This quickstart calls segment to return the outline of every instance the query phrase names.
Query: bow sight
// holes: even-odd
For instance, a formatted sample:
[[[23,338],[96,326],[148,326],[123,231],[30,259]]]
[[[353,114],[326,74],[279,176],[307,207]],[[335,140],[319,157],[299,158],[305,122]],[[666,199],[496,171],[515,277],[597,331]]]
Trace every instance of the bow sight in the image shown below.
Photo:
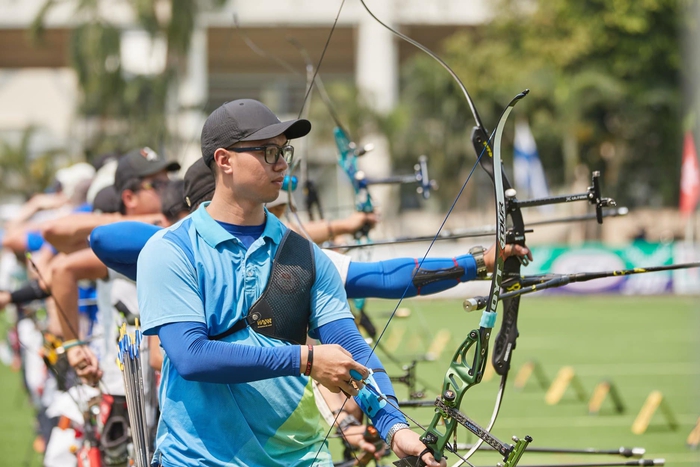
[[[361,157],[374,149],[374,145],[370,143],[359,148],[355,142],[351,141],[346,131],[339,126],[334,129],[335,140],[339,153],[339,165],[344,169],[350,180],[357,195],[362,194],[359,200],[356,200],[358,210],[369,212],[368,204],[365,200],[368,195],[367,190],[369,186],[391,184],[407,184],[418,183],[417,193],[421,194],[424,199],[429,199],[431,190],[437,189],[437,183],[429,178],[427,163],[428,157],[422,154],[414,166],[414,175],[397,175],[380,178],[368,178],[365,173],[357,168],[357,158]]]
[[[431,191],[437,189],[437,181],[429,179],[427,164],[427,156],[421,155],[414,167],[415,175],[398,175],[373,179],[367,178],[363,171],[358,171],[355,175],[355,180],[361,185],[365,187],[373,185],[390,184],[405,184],[418,183],[419,185],[416,190],[417,193],[422,195],[423,199],[429,199]]]
[[[514,209],[548,205],[573,202],[578,201],[586,201],[595,206],[596,212],[596,219],[599,224],[603,224],[603,208],[617,206],[616,202],[611,198],[604,198],[601,196],[600,181],[600,172],[595,170],[592,174],[592,184],[585,193],[552,197],[521,201],[515,199],[516,193],[514,189],[506,190],[506,196],[509,200],[507,203],[509,209]]]

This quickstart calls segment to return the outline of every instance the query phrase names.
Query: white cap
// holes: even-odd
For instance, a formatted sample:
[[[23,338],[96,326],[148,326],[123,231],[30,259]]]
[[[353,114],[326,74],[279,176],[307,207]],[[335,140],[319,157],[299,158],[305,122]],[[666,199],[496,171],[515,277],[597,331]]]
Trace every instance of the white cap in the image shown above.
[[[95,170],[93,166],[84,162],[80,162],[66,168],[60,169],[57,171],[55,176],[57,181],[61,184],[63,194],[68,198],[71,198],[74,194],[78,186],[83,182],[91,180],[95,174]]]
[[[288,205],[292,203],[290,203],[290,199],[289,192],[286,190],[280,190],[278,197],[273,201],[265,204],[267,208],[272,208],[281,205],[286,204]]]
[[[89,189],[87,195],[87,203],[93,204],[96,196],[102,189],[114,184],[115,174],[118,163],[117,157],[103,164],[97,172]]]

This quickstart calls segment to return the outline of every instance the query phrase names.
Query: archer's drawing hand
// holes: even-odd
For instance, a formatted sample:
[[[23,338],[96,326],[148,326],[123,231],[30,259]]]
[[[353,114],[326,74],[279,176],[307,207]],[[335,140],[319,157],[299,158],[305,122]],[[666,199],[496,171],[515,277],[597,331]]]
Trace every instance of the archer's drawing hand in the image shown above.
[[[403,429],[396,432],[392,439],[392,449],[399,458],[403,458],[409,456],[418,456],[426,449],[426,445],[420,441],[420,436],[415,432],[409,429]],[[427,467],[446,467],[446,461],[444,457],[439,462],[435,460],[434,456],[429,452],[420,457]]]
[[[69,363],[75,370],[77,375],[88,384],[92,386],[96,386],[102,376],[102,371],[99,367],[99,364],[96,355],[86,346],[77,346],[69,348],[66,352],[66,355]]]
[[[504,259],[513,256],[524,257],[526,256],[531,262],[533,259],[532,254],[527,247],[515,244],[507,244],[503,253]],[[496,247],[494,243],[484,254],[484,262],[489,273],[494,271]]]
[[[364,380],[369,376],[369,372],[367,368],[354,360],[349,352],[339,345],[335,344],[314,345],[311,377],[332,392],[337,393],[341,391],[351,396],[356,396],[365,383],[354,380],[350,374],[350,370],[355,370],[361,374]],[[304,372],[307,359],[308,349],[302,345],[302,359],[301,372]]]
[[[373,212],[356,212],[347,217],[347,218],[335,221],[336,222],[341,224],[339,231],[339,233],[345,233],[352,234],[364,228],[372,229],[377,224],[378,220],[377,214]]]

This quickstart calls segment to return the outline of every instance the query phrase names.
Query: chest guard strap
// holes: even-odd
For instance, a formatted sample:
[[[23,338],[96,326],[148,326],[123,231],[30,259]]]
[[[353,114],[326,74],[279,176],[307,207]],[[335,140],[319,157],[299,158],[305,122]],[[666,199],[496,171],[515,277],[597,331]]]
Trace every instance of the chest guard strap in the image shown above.
[[[247,327],[265,336],[301,345],[305,344],[311,311],[311,290],[316,278],[313,244],[293,231],[287,230],[276,253],[268,282],[262,294],[250,309],[246,317],[235,323],[233,327],[223,333],[210,337],[210,339],[219,340]]]

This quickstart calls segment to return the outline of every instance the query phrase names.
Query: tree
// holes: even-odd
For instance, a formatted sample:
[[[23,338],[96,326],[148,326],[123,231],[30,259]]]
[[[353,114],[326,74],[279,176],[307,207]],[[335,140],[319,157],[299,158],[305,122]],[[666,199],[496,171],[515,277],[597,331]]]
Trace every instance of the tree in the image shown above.
[[[681,2],[674,0],[537,0],[530,2],[504,0],[493,10],[498,13],[490,23],[455,35],[446,42],[443,57],[464,81],[481,112],[488,129],[492,130],[503,106],[519,91],[528,87],[532,92],[518,107],[517,112],[528,116],[551,184],[567,187],[578,164],[603,171],[607,193],[626,205],[650,204],[650,192],[666,205],[676,202],[681,134],[680,50]],[[393,117],[399,123],[392,128],[393,153],[412,157],[421,152],[441,154],[444,162],[431,157],[431,166],[441,171],[443,179],[474,163],[473,152],[468,138],[473,121],[465,101],[448,75],[428,57],[419,54],[404,68],[400,112],[404,117]]]
[[[54,178],[55,168],[54,162],[60,151],[56,150],[45,151],[38,154],[31,152],[31,141],[37,129],[33,127],[28,127],[22,133],[17,144],[12,144],[5,140],[0,140],[0,166],[2,170],[0,174],[0,194],[20,194],[28,199],[32,194],[43,191],[50,185]]]
[[[91,130],[84,147],[89,156],[111,151],[124,152],[139,146],[150,146],[161,150],[167,146],[174,146],[178,143],[168,129],[169,118],[179,110],[172,102],[173,90],[186,64],[185,60],[198,11],[221,6],[225,0],[130,0],[138,25],[152,37],[164,39],[167,46],[165,67],[162,72],[152,75],[129,75],[124,71],[120,62],[120,46],[122,30],[110,22],[109,18],[99,6],[99,0],[82,0],[76,3],[75,17],[83,19],[72,32],[70,52],[73,67],[76,71],[81,92],[80,112]],[[47,0],[32,24],[34,35],[40,40],[46,15],[55,4],[57,0]]]

